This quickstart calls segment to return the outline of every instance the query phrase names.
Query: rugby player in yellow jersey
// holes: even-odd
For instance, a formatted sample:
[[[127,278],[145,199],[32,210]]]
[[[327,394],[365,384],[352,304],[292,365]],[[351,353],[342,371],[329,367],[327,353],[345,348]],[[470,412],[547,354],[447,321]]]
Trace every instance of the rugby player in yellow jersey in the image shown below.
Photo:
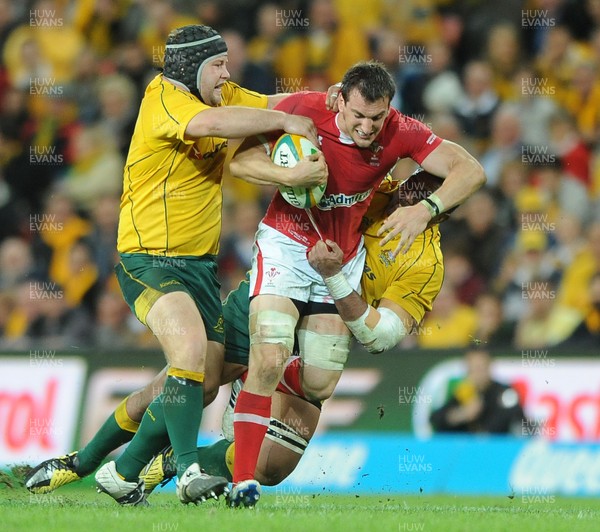
[[[177,495],[182,503],[199,502],[210,496],[216,497],[225,491],[228,482],[222,478],[213,478],[201,472],[196,453],[196,442],[205,397],[217,392],[223,357],[223,321],[216,262],[221,228],[222,172],[229,139],[281,130],[306,136],[317,144],[316,129],[309,119],[270,110],[284,95],[268,97],[242,88],[228,80],[226,43],[216,31],[206,26],[192,25],[173,30],[167,38],[163,71],[149,83],[141,104],[124,171],[117,245],[120,258],[116,273],[124,298],[138,319],[149,327],[160,343],[169,365],[164,388],[147,410],[135,436],[122,456],[102,467],[96,474],[97,488],[120,502],[135,504],[143,501],[143,487],[138,479],[139,470],[149,459],[170,440],[176,456],[178,476]],[[307,186],[325,182],[328,170],[321,153],[288,171],[264,178],[261,182],[271,184],[293,183]]]
[[[388,174],[373,199],[367,215],[363,219],[363,231],[366,254],[366,261],[361,283],[364,300],[356,291],[344,288],[339,295],[330,290],[340,315],[356,339],[372,353],[378,353],[396,346],[406,334],[410,334],[423,319],[425,311],[431,310],[431,305],[440,290],[443,278],[443,265],[438,224],[447,218],[454,208],[432,218],[424,232],[417,236],[405,253],[394,257],[399,239],[390,240],[381,246],[379,232],[384,223],[382,211],[392,212],[398,206],[411,206],[430,194],[444,181],[420,169],[399,187],[398,183]],[[342,251],[334,241],[319,241],[310,251],[308,257],[310,263],[324,279],[328,287],[345,286],[345,281],[341,268]],[[388,206],[389,194],[395,192],[395,198],[391,203],[392,209]],[[336,277],[340,278],[341,282],[331,282]]]

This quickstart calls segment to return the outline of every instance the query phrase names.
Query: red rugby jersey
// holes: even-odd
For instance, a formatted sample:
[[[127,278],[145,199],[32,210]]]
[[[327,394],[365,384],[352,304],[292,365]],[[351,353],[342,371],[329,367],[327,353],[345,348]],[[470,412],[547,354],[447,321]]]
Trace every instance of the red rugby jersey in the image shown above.
[[[336,123],[336,113],[325,109],[325,93],[309,92],[300,92],[289,96],[277,105],[277,109],[288,113],[310,117],[316,125],[321,143],[321,147],[329,169],[327,188],[319,205],[310,209],[323,236],[336,242],[344,252],[344,264],[355,255],[360,241],[360,224],[375,191],[387,173],[400,158],[409,157],[419,164],[443,141],[422,123],[404,115],[392,108],[378,136],[370,148],[358,148],[350,138],[341,132]],[[263,222],[308,248],[312,247],[319,239],[304,210],[296,208],[285,201],[280,193],[276,192],[264,217]]]

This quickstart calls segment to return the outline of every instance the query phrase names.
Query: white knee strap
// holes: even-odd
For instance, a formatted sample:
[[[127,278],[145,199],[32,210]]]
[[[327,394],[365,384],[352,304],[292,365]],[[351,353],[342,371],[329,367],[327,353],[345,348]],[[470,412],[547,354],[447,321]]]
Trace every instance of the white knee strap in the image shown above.
[[[340,371],[343,369],[348,357],[351,336],[347,335],[329,335],[319,334],[308,330],[302,329],[297,331],[300,353],[302,358],[306,364],[314,366],[321,369]]]
[[[250,346],[261,343],[274,344],[283,344],[287,348],[289,352],[292,352],[294,345],[294,334],[296,323],[296,319],[292,316],[284,312],[269,310],[261,310],[250,314],[250,322],[255,321],[255,331],[250,334]]]
[[[380,318],[375,327],[371,329],[366,325],[365,321],[372,307],[368,307],[366,311],[361,317],[354,321],[346,322],[346,324],[359,342],[371,353],[380,353],[396,346],[407,333],[406,328],[396,313],[389,309],[381,306],[378,310]]]

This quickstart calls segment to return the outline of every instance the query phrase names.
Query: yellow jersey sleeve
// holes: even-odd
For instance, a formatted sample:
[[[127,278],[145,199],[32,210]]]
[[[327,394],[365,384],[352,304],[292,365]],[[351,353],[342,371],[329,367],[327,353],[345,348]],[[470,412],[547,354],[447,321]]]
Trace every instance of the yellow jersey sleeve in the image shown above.
[[[196,139],[186,138],[185,131],[192,118],[202,111],[210,108],[190,93],[181,89],[170,83],[163,80],[159,74],[150,84],[146,92],[139,118],[142,122],[143,132],[146,139],[169,142],[178,141],[193,145]],[[160,148],[162,144],[158,144],[155,148]]]
[[[233,82],[226,82],[222,88],[222,100],[224,105],[231,106],[243,106],[266,109],[268,104],[268,97],[264,95],[241,87]]]
[[[125,167],[117,245],[119,253],[141,253],[174,256],[191,256],[214,255],[218,253],[221,228],[222,176],[228,141],[219,137],[186,138],[185,131],[192,118],[210,107],[188,92],[163,79],[159,74],[150,82],[141,104]],[[222,105],[241,105],[262,108],[267,107],[267,97],[244,89],[233,83],[227,82],[222,87]]]

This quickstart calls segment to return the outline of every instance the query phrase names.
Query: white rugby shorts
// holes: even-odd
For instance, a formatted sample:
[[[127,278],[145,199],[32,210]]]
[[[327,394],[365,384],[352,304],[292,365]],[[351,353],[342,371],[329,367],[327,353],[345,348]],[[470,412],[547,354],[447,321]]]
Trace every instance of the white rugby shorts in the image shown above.
[[[322,278],[310,265],[307,258],[308,248],[271,227],[261,222],[258,227],[253,248],[252,270],[250,278],[250,296],[263,294],[278,295],[305,302],[334,303]],[[365,252],[362,236],[358,253],[343,266],[342,270],[346,276],[349,283],[360,295],[361,292],[360,283],[365,261]]]

